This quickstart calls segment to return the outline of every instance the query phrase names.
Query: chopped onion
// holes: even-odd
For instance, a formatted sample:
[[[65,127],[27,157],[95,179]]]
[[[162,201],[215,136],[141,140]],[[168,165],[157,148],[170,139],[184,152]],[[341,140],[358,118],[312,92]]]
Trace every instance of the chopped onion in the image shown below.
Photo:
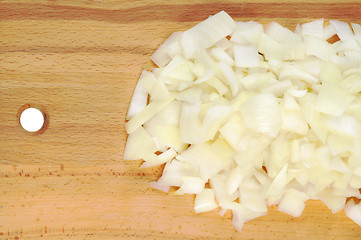
[[[262,93],[250,98],[243,103],[241,107],[241,112],[243,116],[245,125],[246,127],[255,131],[268,134],[272,136],[277,135],[282,123],[282,119],[279,104],[276,97],[271,94],[266,93]]]
[[[336,29],[336,32],[338,36],[341,40],[341,41],[345,41],[349,39],[354,37],[354,35],[348,23],[343,22],[336,20],[330,20],[330,24]]]
[[[291,192],[286,192],[282,197],[279,204],[278,205],[278,210],[282,212],[286,213],[294,217],[300,217],[305,207],[305,200],[301,199],[295,194]]]
[[[218,205],[215,200],[214,191],[213,189],[203,189],[203,191],[197,194],[195,200],[194,207],[195,213],[199,213],[204,212],[211,211],[218,207]]]
[[[129,107],[126,118],[129,120],[130,119],[134,116],[138,114],[146,107],[147,103],[148,94],[144,89],[142,86],[140,81],[139,80],[135,88]]]
[[[163,67],[167,65],[175,55],[180,54],[182,49],[181,48],[179,41],[181,39],[183,32],[175,32],[158,48],[152,56],[151,58],[153,62],[157,64],[159,67]]]
[[[324,23],[324,19],[320,19],[307,23],[302,24],[302,34],[303,36],[310,35],[322,39],[324,35],[323,31],[324,27],[323,28]]]
[[[160,67],[142,72],[129,106],[125,127],[129,135],[123,155],[124,160],[144,159],[141,168],[165,165],[162,176],[157,181],[149,183],[152,187],[168,193],[170,187],[178,187],[176,194],[196,194],[193,211],[200,213],[214,210],[221,206],[219,214],[224,215],[228,209],[232,211],[232,224],[240,232],[246,222],[266,214],[270,205],[278,205],[278,210],[295,217],[301,216],[308,199],[319,199],[334,213],[344,209],[348,217],[361,226],[361,204],[356,204],[353,199],[347,201],[348,197],[361,198],[361,176],[361,28],[359,24],[349,24],[331,19],[330,24],[324,27],[324,20],[320,19],[297,26],[294,33],[274,21],[265,27],[256,22],[235,22],[226,12],[222,11],[186,31],[173,33],[150,58]],[[331,44],[327,41],[336,33],[341,40]]]
[[[357,224],[361,227],[361,204],[356,204],[352,198],[346,205],[345,208],[345,212],[347,216],[351,219]]]

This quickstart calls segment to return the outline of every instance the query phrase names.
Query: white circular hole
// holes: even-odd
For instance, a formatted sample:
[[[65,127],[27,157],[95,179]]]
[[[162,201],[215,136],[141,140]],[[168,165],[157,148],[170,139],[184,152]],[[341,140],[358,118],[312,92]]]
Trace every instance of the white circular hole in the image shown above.
[[[44,117],[41,111],[35,108],[27,108],[27,109],[23,111],[20,117],[20,123],[23,128],[27,131],[31,132],[35,132],[39,130],[43,126],[44,122]]]

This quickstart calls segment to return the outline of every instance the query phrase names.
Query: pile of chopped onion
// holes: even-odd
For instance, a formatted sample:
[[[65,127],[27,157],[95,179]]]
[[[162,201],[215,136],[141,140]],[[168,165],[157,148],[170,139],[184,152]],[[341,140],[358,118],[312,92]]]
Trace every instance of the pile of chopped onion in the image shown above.
[[[240,232],[245,222],[267,214],[267,206],[277,205],[279,211],[298,217],[303,213],[307,199],[320,199],[334,213],[344,209],[348,217],[361,226],[361,204],[353,198],[360,198],[361,174],[361,25],[331,20],[327,26],[322,19],[300,25],[293,32],[275,22],[270,23],[266,27],[254,21],[236,22],[226,12],[222,11],[186,31],[173,33],[155,52],[151,59],[159,66],[151,71],[143,71],[134,92],[127,115],[126,129],[129,134],[124,154],[124,160],[144,159],[143,167],[152,167],[165,164],[163,175],[150,185],[167,193],[171,186],[177,187],[176,194],[196,194],[194,208],[196,213],[211,211],[218,208],[222,216],[227,210],[232,210],[234,227]],[[336,34],[340,40],[332,43],[329,38],[336,39]]]

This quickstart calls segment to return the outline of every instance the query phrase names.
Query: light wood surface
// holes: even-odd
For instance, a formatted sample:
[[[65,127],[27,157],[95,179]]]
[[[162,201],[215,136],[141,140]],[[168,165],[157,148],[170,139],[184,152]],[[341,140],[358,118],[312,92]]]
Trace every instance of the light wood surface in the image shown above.
[[[139,170],[140,161],[122,161],[122,155],[126,138],[124,124],[126,111],[136,82],[142,68],[151,68],[150,55],[173,31],[185,30],[221,10],[225,10],[237,20],[254,20],[266,24],[271,21],[276,21],[292,29],[296,24],[319,18],[343,20],[349,22],[361,22],[361,1],[341,1],[318,0],[307,3],[300,3],[296,0],[284,1],[261,0],[253,1],[174,1],[158,0],[152,1],[50,0],[0,1],[0,201],[0,239],[221,239],[361,239],[361,228],[346,217],[343,211],[333,215],[320,201],[308,201],[302,218],[294,218],[270,208],[268,215],[246,223],[241,234],[232,228],[230,212],[222,217],[216,211],[197,215],[193,213],[193,196],[177,196],[171,193],[165,194],[149,187],[148,182],[158,178],[162,169]],[[28,134],[19,125],[19,110],[27,104],[39,107],[47,113],[48,128],[41,134]]]

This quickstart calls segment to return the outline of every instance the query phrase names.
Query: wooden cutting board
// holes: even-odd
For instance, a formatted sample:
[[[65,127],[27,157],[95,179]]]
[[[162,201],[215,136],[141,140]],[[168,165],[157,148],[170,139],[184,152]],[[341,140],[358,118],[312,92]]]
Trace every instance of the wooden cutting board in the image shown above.
[[[150,54],[174,31],[185,30],[221,10],[225,10],[234,18],[241,21],[254,20],[265,24],[276,21],[292,29],[298,24],[319,18],[343,20],[349,22],[361,22],[361,1],[319,0],[301,4],[297,0],[280,1],[266,0],[224,1],[177,1],[157,0],[153,1],[91,0],[15,0],[0,2],[0,165],[0,239],[262,239],[361,239],[361,228],[346,217],[343,211],[333,215],[320,201],[308,201],[302,218],[294,218],[279,212],[272,206],[268,215],[246,223],[241,234],[232,228],[230,212],[222,217],[216,211],[197,215],[193,213],[193,196],[177,196],[171,193],[167,194],[150,188],[148,183],[161,175],[161,169],[139,170],[140,161],[122,161],[126,136],[124,125],[126,111],[136,82],[143,68],[151,69]],[[45,112],[49,126],[40,134],[30,134],[21,128],[19,122],[19,111],[28,105],[38,107]]]

